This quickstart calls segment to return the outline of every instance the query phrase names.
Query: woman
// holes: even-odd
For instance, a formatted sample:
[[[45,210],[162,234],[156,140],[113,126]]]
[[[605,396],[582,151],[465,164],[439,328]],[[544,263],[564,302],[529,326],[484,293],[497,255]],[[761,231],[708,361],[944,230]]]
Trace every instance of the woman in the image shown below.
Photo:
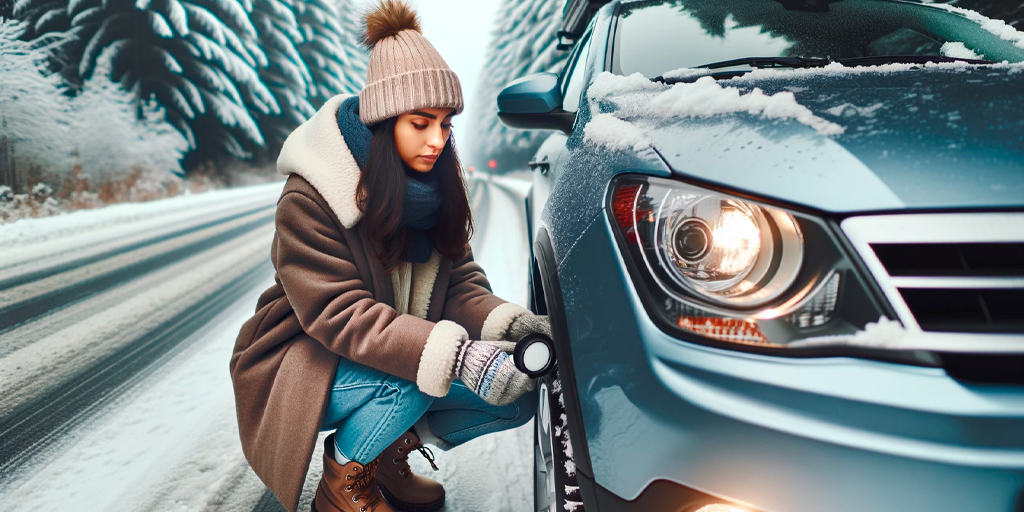
[[[277,281],[259,298],[256,314],[241,328],[230,364],[240,433],[246,460],[290,512],[296,509],[319,431],[336,431],[325,439],[324,470],[312,505],[313,511],[434,511],[444,504],[444,489],[437,482],[411,473],[406,457],[416,449],[428,456],[424,441],[446,449],[484,434],[518,426],[531,419],[536,404],[532,381],[516,369],[507,353],[514,341],[531,332],[551,332],[546,319],[494,296],[467,243],[472,225],[467,193],[451,132],[451,118],[464,109],[460,81],[421,33],[415,13],[401,1],[385,0],[367,18],[366,45],[372,49],[366,86],[357,97],[342,95],[333,98],[287,138],[278,160],[278,171],[289,176],[278,204],[272,255]]]

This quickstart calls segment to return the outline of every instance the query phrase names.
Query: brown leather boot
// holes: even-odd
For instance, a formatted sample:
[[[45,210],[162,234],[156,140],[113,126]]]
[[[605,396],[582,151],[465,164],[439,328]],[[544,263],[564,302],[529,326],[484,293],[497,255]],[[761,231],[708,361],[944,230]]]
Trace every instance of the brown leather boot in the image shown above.
[[[312,512],[395,512],[385,501],[375,483],[375,472],[381,457],[365,465],[353,461],[341,466],[333,457],[334,447],[334,434],[325,438],[324,469],[311,508]]]
[[[418,450],[427,458],[433,468],[437,469],[429,450],[424,447],[419,438],[414,432],[408,431],[381,453],[376,475],[377,485],[389,504],[398,512],[434,512],[442,508],[445,502],[445,491],[441,484],[431,479],[413,473],[408,462],[408,458],[411,452]]]

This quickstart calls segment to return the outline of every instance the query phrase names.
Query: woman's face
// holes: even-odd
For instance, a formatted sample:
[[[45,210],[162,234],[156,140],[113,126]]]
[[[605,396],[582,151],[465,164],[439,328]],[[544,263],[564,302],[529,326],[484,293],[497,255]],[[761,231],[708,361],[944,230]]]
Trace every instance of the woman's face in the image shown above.
[[[430,171],[446,144],[451,132],[451,118],[455,113],[455,109],[439,108],[424,108],[400,115],[397,120],[394,134],[397,150],[404,163],[409,167],[419,172],[426,172]]]

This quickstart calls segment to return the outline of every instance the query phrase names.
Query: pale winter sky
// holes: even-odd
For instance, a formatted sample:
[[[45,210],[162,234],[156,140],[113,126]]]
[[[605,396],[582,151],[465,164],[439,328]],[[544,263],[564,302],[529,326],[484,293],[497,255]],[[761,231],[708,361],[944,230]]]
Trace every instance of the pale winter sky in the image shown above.
[[[420,16],[424,36],[432,43],[459,78],[463,88],[467,111],[475,106],[473,102],[475,89],[478,81],[478,74],[483,64],[488,43],[489,43],[499,0],[407,0],[416,10]],[[468,127],[469,116],[465,112],[454,120],[458,129],[465,131]],[[363,0],[359,5],[363,10],[376,3],[372,0]]]

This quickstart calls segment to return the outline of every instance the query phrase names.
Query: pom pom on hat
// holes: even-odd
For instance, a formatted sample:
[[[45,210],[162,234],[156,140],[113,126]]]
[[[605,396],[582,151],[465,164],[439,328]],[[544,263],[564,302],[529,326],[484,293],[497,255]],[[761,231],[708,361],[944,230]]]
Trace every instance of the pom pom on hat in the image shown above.
[[[365,17],[366,29],[363,39],[363,44],[368,48],[373,48],[377,42],[390,37],[394,37],[404,30],[412,30],[418,33],[422,33],[417,14],[403,0],[381,0],[373,11],[369,12]]]

